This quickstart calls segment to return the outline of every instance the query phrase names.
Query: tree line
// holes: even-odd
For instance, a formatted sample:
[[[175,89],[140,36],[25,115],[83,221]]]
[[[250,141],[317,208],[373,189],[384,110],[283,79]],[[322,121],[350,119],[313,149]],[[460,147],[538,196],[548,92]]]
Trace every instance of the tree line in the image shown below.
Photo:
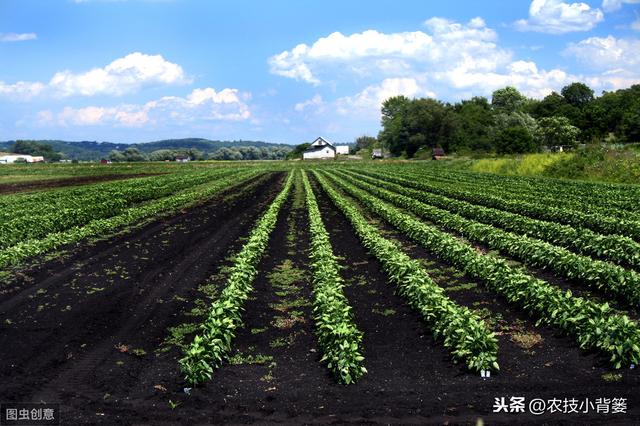
[[[174,161],[180,157],[187,157],[191,160],[273,160],[284,159],[291,149],[284,147],[265,147],[239,146],[237,147],[226,147],[220,148],[210,153],[206,153],[194,148],[186,149],[165,149],[157,150],[147,154],[134,147],[127,148],[121,151],[117,150],[112,150],[108,157],[109,161],[118,162],[164,161]]]
[[[528,98],[512,86],[494,91],[490,100],[484,97],[475,97],[452,104],[429,98],[410,99],[404,96],[391,97],[384,102],[381,109],[381,129],[376,140],[395,155],[405,155],[410,158],[420,149],[441,147],[447,152],[469,153],[474,152],[493,152],[501,154],[536,152],[545,147],[572,147],[579,143],[623,143],[640,142],[640,85],[611,92],[603,92],[601,96],[595,98],[593,90],[583,83],[577,82],[565,86],[560,93],[553,92],[541,100]],[[376,144],[375,138],[361,137],[356,140],[357,147],[370,147]]]

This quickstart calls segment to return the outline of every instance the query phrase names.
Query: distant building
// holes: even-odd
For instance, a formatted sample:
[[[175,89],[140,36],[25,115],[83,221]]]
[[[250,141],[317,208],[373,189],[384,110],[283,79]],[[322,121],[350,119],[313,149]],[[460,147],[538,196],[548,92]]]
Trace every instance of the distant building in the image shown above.
[[[328,141],[322,137],[318,137],[310,146],[307,150],[303,152],[303,160],[318,159],[334,159],[336,156],[336,147]]]
[[[104,158],[103,157],[100,161],[100,164],[111,164],[111,161]]]
[[[432,160],[438,160],[444,157],[445,157],[445,152],[443,148],[433,148],[432,151]]]
[[[373,149],[372,152],[371,158],[374,159],[381,159],[383,158],[383,154],[382,149]]]
[[[175,157],[175,161],[178,162],[188,162],[190,161],[190,157],[189,156],[179,155]]]
[[[347,145],[340,145],[335,147],[336,149],[336,153],[342,155],[348,155],[349,153],[349,146]]]
[[[17,160],[19,163],[21,158],[28,163],[38,162],[40,161],[44,161],[44,157],[34,157],[37,159],[42,159],[36,161],[33,156],[29,155],[21,154],[11,154],[5,155],[0,157],[0,164],[11,164],[16,162]]]

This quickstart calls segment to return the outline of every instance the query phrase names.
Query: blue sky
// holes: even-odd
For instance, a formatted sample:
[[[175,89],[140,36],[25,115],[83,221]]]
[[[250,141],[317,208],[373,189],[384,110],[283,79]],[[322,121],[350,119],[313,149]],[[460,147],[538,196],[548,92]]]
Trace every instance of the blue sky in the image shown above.
[[[557,0],[472,1],[211,1],[177,0],[0,0],[0,140],[23,138],[139,142],[178,137],[203,137],[213,139],[253,139],[296,144],[323,135],[337,142],[349,142],[361,134],[375,135],[379,129],[379,106],[385,98],[398,94],[454,101],[476,95],[488,96],[497,88],[512,84],[528,95],[539,98],[573,81],[584,81],[598,93],[640,83],[640,0],[604,0],[574,3]]]

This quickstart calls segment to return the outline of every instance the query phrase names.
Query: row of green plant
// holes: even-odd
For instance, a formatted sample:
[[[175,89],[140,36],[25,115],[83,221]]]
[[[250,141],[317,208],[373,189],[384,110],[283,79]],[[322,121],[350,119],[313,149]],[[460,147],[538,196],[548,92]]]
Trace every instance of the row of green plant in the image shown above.
[[[87,238],[98,237],[112,233],[125,226],[137,223],[143,220],[165,216],[209,198],[230,187],[246,181],[262,173],[260,170],[242,170],[235,173],[222,176],[214,182],[209,182],[180,192],[174,195],[154,200],[147,203],[126,209],[119,214],[105,219],[94,219],[83,225],[70,228],[64,231],[50,233],[42,238],[32,238],[26,239],[10,247],[0,250],[0,269],[18,265],[34,257]]]
[[[234,171],[213,169],[201,172],[176,175],[149,177],[105,184],[89,185],[79,188],[43,192],[28,197],[10,196],[14,204],[5,204],[0,215],[0,248],[5,248],[26,239],[43,237],[50,233],[62,231],[75,226],[79,226],[99,218],[107,218],[118,214],[133,205],[173,194],[180,190],[221,178]]]
[[[352,202],[349,201],[328,184],[323,176],[314,171],[315,177],[333,202],[343,213],[351,223],[356,233],[368,251],[380,261],[390,281],[396,285],[398,293],[408,300],[410,305],[419,312],[437,339],[442,339],[444,346],[450,350],[454,360],[463,362],[471,371],[498,370],[497,356],[498,346],[496,337],[479,316],[467,308],[459,305],[447,297],[443,289],[434,282],[419,262],[407,256],[397,244],[383,237],[379,229],[369,223]]]
[[[396,192],[392,192],[393,188],[385,189],[383,182],[373,185],[343,174],[347,181],[354,185],[420,217],[440,226],[446,230],[458,233],[471,241],[479,243],[519,260],[527,265],[552,270],[557,274],[581,284],[585,284],[626,301],[633,306],[640,304],[640,274],[610,263],[575,254],[567,250],[528,236],[516,234],[471,220],[462,217],[456,214],[430,205]]]
[[[321,361],[327,365],[339,382],[347,385],[355,382],[367,372],[363,364],[364,358],[362,354],[362,333],[355,324],[351,306],[343,291],[344,282],[339,272],[339,264],[333,252],[328,233],[323,224],[321,214],[314,194],[304,169],[302,177],[306,195],[306,201],[310,224],[309,228],[311,236],[310,250],[311,268],[313,275],[313,315],[316,325],[316,334],[323,353]]]
[[[512,180],[504,180],[499,177],[493,176],[486,178],[480,173],[471,174],[458,171],[452,172],[441,168],[415,167],[408,167],[403,169],[406,177],[416,178],[451,185],[467,190],[474,191],[480,188],[485,192],[495,196],[529,202],[540,202],[560,208],[575,210],[582,212],[612,216],[630,220],[640,220],[640,193],[637,194],[639,199],[633,198],[634,188],[627,187],[624,192],[614,192],[617,198],[611,197],[602,198],[602,194],[595,192],[603,189],[596,187],[591,189],[591,193],[574,192],[570,186],[564,186],[563,182],[550,179],[538,179],[539,182],[519,182]]]
[[[482,206],[432,193],[417,190],[389,181],[388,174],[377,173],[378,178],[362,174],[350,173],[360,180],[375,185],[380,185],[391,191],[458,214],[461,216],[498,227],[508,231],[540,239],[548,242],[574,251],[580,254],[601,258],[625,266],[629,266],[640,269],[640,244],[629,238],[617,235],[602,235],[587,229],[577,229],[570,226],[531,218],[520,214],[512,213],[489,207]]]
[[[290,173],[283,188],[254,227],[247,241],[235,258],[234,263],[229,272],[225,287],[218,298],[211,304],[207,317],[200,327],[200,331],[189,346],[185,348],[184,357],[178,361],[186,382],[192,385],[198,385],[210,379],[214,369],[218,368],[227,357],[231,349],[231,343],[236,331],[242,324],[242,313],[244,304],[253,289],[252,285],[257,273],[257,267],[267,247],[271,233],[275,227],[279,211],[289,195],[293,180],[293,173]]]
[[[524,270],[511,268],[504,259],[479,253],[471,244],[464,242],[449,234],[420,221],[378,198],[342,181],[331,178],[334,183],[357,199],[367,208],[397,228],[413,240],[445,261],[459,268],[471,277],[480,280],[491,290],[503,296],[538,318],[538,323],[545,323],[557,326],[566,333],[575,337],[582,349],[596,349],[607,355],[615,368],[637,364],[640,359],[640,329],[637,324],[624,315],[618,313],[606,303],[598,303],[576,296],[528,274]]]
[[[559,203],[564,199],[568,198],[584,204],[591,204],[599,207],[623,210],[630,212],[636,211],[640,204],[640,188],[630,185],[569,181],[550,178],[515,176],[507,176],[449,168],[436,165],[426,167],[416,164],[401,168],[408,173],[419,174],[428,179],[445,179],[452,183],[461,183],[491,188],[499,188],[504,191],[517,196],[528,194],[545,197]],[[397,171],[398,167],[389,167],[388,169]]]
[[[389,177],[393,182],[445,196],[503,210],[549,221],[562,223],[581,228],[586,227],[603,234],[617,234],[630,237],[640,242],[640,222],[632,221],[596,214],[592,214],[550,206],[543,203],[526,202],[515,199],[506,199],[484,193],[481,188],[475,191],[467,191],[456,188],[448,184],[444,185],[424,179],[406,179],[394,177]],[[367,174],[372,173],[368,168],[361,172]]]

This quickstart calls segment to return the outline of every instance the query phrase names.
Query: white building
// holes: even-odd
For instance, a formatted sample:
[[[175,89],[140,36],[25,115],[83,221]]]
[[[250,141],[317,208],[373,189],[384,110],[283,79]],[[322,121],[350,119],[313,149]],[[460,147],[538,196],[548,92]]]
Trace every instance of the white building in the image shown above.
[[[322,137],[318,137],[311,145],[307,150],[303,152],[303,160],[314,159],[334,159],[336,155],[336,147],[332,144]]]
[[[0,156],[0,164],[10,164],[14,163],[19,159],[24,159],[28,163],[40,162],[44,162],[44,158],[40,156],[34,156],[22,154],[10,154],[8,155]]]
[[[336,153],[342,155],[348,155],[349,153],[349,146],[347,145],[339,145],[341,146],[336,146]]]

